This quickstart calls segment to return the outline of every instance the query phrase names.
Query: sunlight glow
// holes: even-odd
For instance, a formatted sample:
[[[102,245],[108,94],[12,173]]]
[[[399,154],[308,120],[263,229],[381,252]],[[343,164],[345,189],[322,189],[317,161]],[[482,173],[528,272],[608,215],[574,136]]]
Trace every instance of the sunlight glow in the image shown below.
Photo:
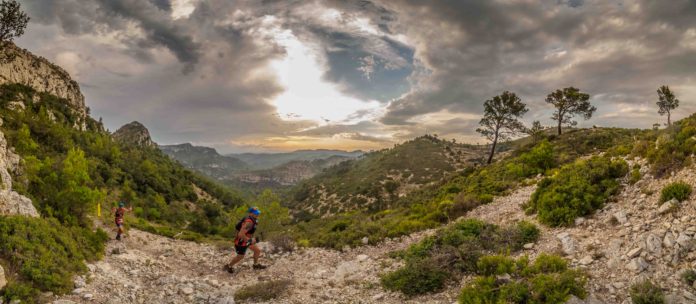
[[[286,49],[287,54],[284,58],[272,62],[271,66],[277,73],[280,82],[286,90],[273,101],[281,118],[288,120],[310,120],[315,121],[321,125],[339,121],[346,122],[351,115],[359,111],[374,111],[380,108],[381,104],[374,100],[364,101],[344,95],[339,90],[336,85],[323,80],[322,76],[326,69],[315,51],[303,43],[289,30],[275,32],[275,40]]]

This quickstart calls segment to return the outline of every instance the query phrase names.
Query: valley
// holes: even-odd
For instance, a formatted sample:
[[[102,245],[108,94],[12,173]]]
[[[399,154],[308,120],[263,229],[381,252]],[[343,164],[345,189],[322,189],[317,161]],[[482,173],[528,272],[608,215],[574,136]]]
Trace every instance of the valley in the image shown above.
[[[693,105],[694,87],[687,58],[696,58],[696,25],[687,16],[696,6],[677,1],[655,5],[639,0],[616,4],[579,1],[404,2],[390,1],[179,1],[70,1],[0,0],[0,304],[141,304],[341,303],[574,304],[696,304],[696,114]],[[260,264],[251,256],[261,250]]]

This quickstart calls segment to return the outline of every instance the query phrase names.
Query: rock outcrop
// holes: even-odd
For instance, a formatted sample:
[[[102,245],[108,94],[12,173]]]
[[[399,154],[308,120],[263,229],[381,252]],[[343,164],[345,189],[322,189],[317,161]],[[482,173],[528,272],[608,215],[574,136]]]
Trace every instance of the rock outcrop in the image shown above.
[[[2,266],[0,266],[0,289],[4,288],[7,283],[4,270]]]
[[[0,84],[13,83],[23,84],[34,88],[36,91],[48,93],[66,99],[70,106],[76,110],[82,117],[86,117],[87,113],[84,101],[84,97],[80,91],[78,83],[72,79],[65,70],[43,58],[35,55],[10,43],[0,47]]]
[[[9,173],[16,171],[19,165],[20,157],[8,148],[6,139],[1,131],[0,133],[0,177],[1,181],[0,198],[0,215],[21,215],[34,217],[38,217],[39,215],[32,203],[30,199],[12,190],[12,177]]]
[[[150,134],[147,128],[143,125],[136,121],[130,123],[123,126],[113,133],[113,138],[121,142],[129,145],[133,145],[143,147],[157,147],[157,144],[151,139]]]

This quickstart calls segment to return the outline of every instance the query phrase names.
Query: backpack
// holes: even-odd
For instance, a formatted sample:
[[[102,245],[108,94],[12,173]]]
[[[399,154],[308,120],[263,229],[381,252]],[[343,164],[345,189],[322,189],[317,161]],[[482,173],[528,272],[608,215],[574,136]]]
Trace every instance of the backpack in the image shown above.
[[[250,230],[246,232],[249,234],[253,234],[255,231],[257,223],[257,221],[253,218],[249,216],[245,216],[247,217],[242,218],[236,225],[235,227],[237,231],[240,231],[244,222],[248,219],[252,219],[251,220],[253,224]]]

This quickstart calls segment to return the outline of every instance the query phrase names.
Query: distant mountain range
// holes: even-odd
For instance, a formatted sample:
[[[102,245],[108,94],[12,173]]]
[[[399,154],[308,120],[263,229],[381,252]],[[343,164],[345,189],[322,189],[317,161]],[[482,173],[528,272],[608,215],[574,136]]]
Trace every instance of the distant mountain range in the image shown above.
[[[223,179],[228,178],[232,172],[250,169],[248,164],[234,157],[220,155],[214,148],[195,146],[189,143],[174,145],[160,145],[160,150],[185,166],[215,179]]]
[[[356,158],[364,154],[364,152],[359,150],[350,152],[339,150],[334,150],[319,149],[315,150],[300,150],[292,152],[280,153],[251,153],[231,154],[227,155],[236,158],[244,162],[249,165],[251,169],[268,169],[283,165],[295,161],[310,161],[322,159],[327,159],[336,156],[348,158]]]
[[[338,150],[302,150],[284,153],[250,153],[223,155],[219,154],[214,148],[195,146],[189,143],[174,145],[164,145],[159,147],[162,151],[185,166],[217,180],[222,183],[254,192],[266,188],[275,188],[291,186],[312,177],[326,169],[347,160],[355,159],[363,155],[362,151],[349,152]]]

